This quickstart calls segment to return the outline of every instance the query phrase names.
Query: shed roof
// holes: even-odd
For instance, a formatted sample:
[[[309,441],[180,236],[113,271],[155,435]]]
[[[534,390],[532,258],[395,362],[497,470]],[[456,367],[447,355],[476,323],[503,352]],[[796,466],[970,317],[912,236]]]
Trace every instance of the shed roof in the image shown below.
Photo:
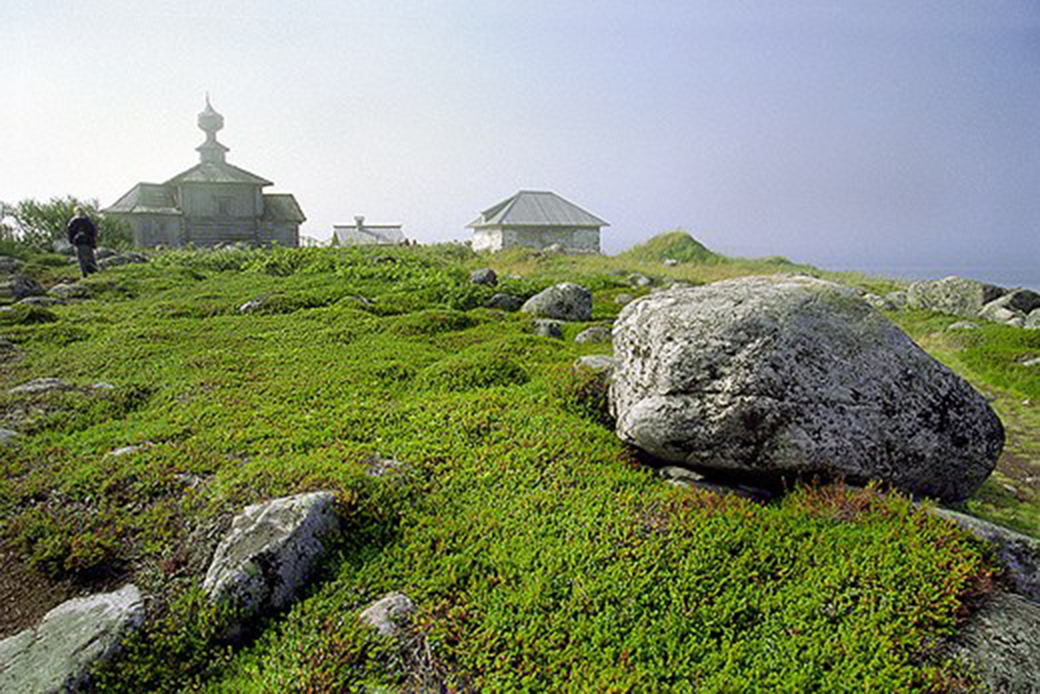
[[[522,191],[483,211],[478,219],[467,226],[474,228],[479,228],[491,226],[547,226],[592,227],[609,226],[609,223],[601,219],[550,191]]]
[[[274,183],[226,162],[209,161],[200,163],[170,179],[165,185],[175,185],[185,183],[218,183],[247,184],[264,187]]]
[[[106,213],[171,214],[180,214],[181,212],[175,200],[174,190],[166,185],[149,183],[139,183],[114,203],[102,211]]]
[[[291,222],[302,223],[306,218],[296,200],[292,194],[284,193],[280,194],[263,194],[264,209],[261,221],[280,222]]]

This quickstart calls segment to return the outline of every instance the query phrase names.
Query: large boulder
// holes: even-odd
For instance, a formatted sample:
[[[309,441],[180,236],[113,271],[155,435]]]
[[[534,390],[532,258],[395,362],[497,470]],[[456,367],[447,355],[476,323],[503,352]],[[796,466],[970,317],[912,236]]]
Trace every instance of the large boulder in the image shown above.
[[[249,506],[233,519],[230,531],[217,547],[203,583],[203,588],[212,601],[218,603],[229,601],[237,606],[242,619],[246,619],[262,611],[283,609],[305,583],[327,550],[326,538],[340,526],[332,492],[315,492],[276,499]]]
[[[983,307],[1007,293],[1004,288],[974,280],[955,276],[951,276],[940,280],[928,280],[911,283],[907,291],[907,306],[912,309],[927,309],[953,315],[968,317],[978,316]]]
[[[144,606],[138,589],[131,584],[114,592],[69,600],[48,612],[37,626],[0,641],[0,691],[34,693],[76,691],[84,682],[90,665],[113,655],[124,635],[141,624],[144,617]]]
[[[537,317],[554,319],[566,321],[589,321],[592,317],[592,300],[591,293],[585,288],[573,283],[563,283],[552,286],[533,296],[522,305],[521,311],[530,313]]]
[[[993,469],[1004,442],[1003,426],[982,395],[924,352],[892,323],[848,289],[829,282],[801,276],[745,277],[700,287],[673,289],[646,297],[624,307],[614,327],[614,344],[617,367],[610,391],[619,437],[664,460],[761,482],[805,475],[846,478],[850,483],[878,479],[908,491],[949,500],[961,500],[979,486]]]
[[[1023,327],[1029,314],[1040,307],[1040,295],[1030,290],[1022,289],[1017,289],[1009,292],[982,307],[979,313],[980,317],[988,320],[1018,327]]]

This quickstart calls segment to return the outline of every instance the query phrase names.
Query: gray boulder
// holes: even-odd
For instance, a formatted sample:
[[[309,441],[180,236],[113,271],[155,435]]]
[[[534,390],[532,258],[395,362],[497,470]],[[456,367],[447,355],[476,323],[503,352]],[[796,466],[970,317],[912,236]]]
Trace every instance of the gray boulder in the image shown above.
[[[614,326],[614,349],[618,365],[611,388],[611,407],[617,419],[617,435],[663,460],[761,481],[801,475],[840,477],[857,484],[876,478],[912,493],[959,501],[977,488],[993,469],[1004,442],[1003,426],[982,395],[922,350],[888,320],[848,289],[832,283],[803,276],[744,277],[701,287],[668,290],[626,305]]]
[[[581,331],[575,338],[575,342],[581,344],[601,344],[611,342],[612,338],[612,331],[610,327],[604,326],[594,326]]]
[[[238,307],[238,313],[245,314],[253,313],[259,310],[264,306],[265,302],[264,297],[259,299],[253,299],[244,303]]]
[[[16,258],[9,256],[0,256],[0,274],[12,274],[18,271],[22,265],[22,261]]]
[[[1024,322],[1023,326],[1027,329],[1040,329],[1040,309],[1035,309],[1029,313]]]
[[[108,268],[132,264],[142,264],[150,262],[148,257],[141,253],[131,251],[110,256],[98,260],[99,267],[106,269]]]
[[[69,600],[48,612],[37,626],[0,641],[0,692],[44,693],[76,691],[84,684],[89,666],[111,656],[117,649],[120,639],[143,622],[144,606],[138,589],[131,584],[114,592]]]
[[[12,445],[20,435],[18,432],[8,429],[0,428],[0,446]]]
[[[0,297],[11,299],[16,301],[24,299],[31,296],[40,296],[46,293],[43,287],[35,280],[26,276],[16,276],[8,280],[0,283]]]
[[[392,592],[366,607],[359,615],[359,619],[364,623],[376,629],[380,635],[390,637],[396,636],[399,631],[399,625],[406,620],[415,610],[415,605],[407,596],[399,592]]]
[[[997,592],[987,596],[979,609],[972,614],[958,636],[954,651],[976,667],[990,691],[1001,694],[1036,694],[1040,680],[1040,607],[1016,595]]]
[[[985,305],[979,312],[980,317],[988,320],[1018,327],[1023,327],[1029,314],[1040,307],[1040,295],[1026,289],[1016,289]]]
[[[626,281],[629,286],[639,288],[643,288],[651,286],[653,283],[653,279],[641,273],[633,273],[627,277]]]
[[[885,300],[896,310],[901,310],[907,308],[908,301],[907,292],[898,290],[890,292],[885,295]]]
[[[627,293],[623,293],[619,294],[615,297],[615,303],[621,305],[626,305],[631,302],[635,300],[635,296]]]
[[[1006,293],[1004,288],[974,280],[953,276],[938,280],[930,280],[911,283],[907,291],[907,304],[909,308],[931,310],[953,315],[968,317],[976,317],[983,307]]]
[[[281,498],[250,506],[233,519],[229,533],[218,545],[204,580],[203,589],[214,603],[229,601],[240,606],[242,619],[246,619],[260,612],[285,608],[305,583],[327,550],[324,539],[339,528],[339,521],[335,508],[334,495],[330,492],[317,492]]]
[[[869,292],[864,292],[862,295],[863,300],[878,310],[892,310],[896,307],[886,299],[876,294]]]
[[[537,317],[554,319],[566,321],[589,321],[592,317],[592,300],[591,293],[585,288],[573,283],[561,283],[548,288],[527,300],[521,307],[521,311],[530,313]]]
[[[90,297],[90,291],[86,285],[61,283],[52,287],[48,293],[63,300],[85,298]]]
[[[30,296],[18,301],[17,304],[24,305],[46,307],[62,304],[64,303],[62,300],[52,296]]]
[[[1016,592],[1034,602],[1040,603],[1040,540],[1024,535],[1003,527],[969,515],[943,508],[929,508],[931,512],[958,525],[976,537],[992,544]]]
[[[520,310],[524,303],[523,299],[504,293],[496,293],[487,301],[487,307],[509,312],[514,312]]]
[[[563,335],[561,327],[562,323],[558,320],[546,319],[536,319],[533,324],[533,331],[536,336],[547,337],[555,339],[562,339]]]
[[[8,392],[12,394],[38,394],[55,391],[64,390],[70,390],[72,386],[57,378],[39,378],[27,382],[18,386],[11,388]]]
[[[497,276],[493,269],[489,268],[482,268],[471,272],[471,283],[481,285],[490,286],[492,287],[497,285]]]
[[[945,328],[950,331],[967,330],[977,330],[981,327],[976,323],[969,321],[958,321],[951,324]]]

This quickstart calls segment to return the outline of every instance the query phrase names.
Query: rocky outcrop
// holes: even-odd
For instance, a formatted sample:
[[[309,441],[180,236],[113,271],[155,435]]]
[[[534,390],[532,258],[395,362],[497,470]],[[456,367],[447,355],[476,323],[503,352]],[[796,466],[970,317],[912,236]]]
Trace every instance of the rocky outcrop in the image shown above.
[[[583,287],[572,283],[561,283],[548,288],[527,300],[521,307],[521,311],[532,314],[537,317],[554,319],[566,321],[589,321],[592,317],[592,298],[590,292]]]
[[[974,665],[991,692],[1002,694],[1036,694],[1040,680],[1040,607],[1017,595],[996,592],[988,596],[978,610],[972,614],[956,640],[955,652]]]
[[[925,280],[911,283],[907,291],[907,303],[909,308],[931,310],[952,315],[967,317],[977,317],[985,305],[1005,294],[1006,290],[997,286],[957,276],[951,276],[940,280]]]
[[[1018,327],[1024,327],[1029,314],[1040,307],[1040,295],[1030,290],[1022,289],[1015,289],[983,306],[979,313],[979,317],[988,320]]]
[[[509,312],[514,312],[520,310],[524,303],[523,299],[504,293],[496,293],[487,301],[487,307]]]
[[[281,498],[250,506],[233,519],[230,531],[217,547],[203,584],[203,589],[213,602],[230,602],[238,607],[243,620],[263,611],[285,608],[309,577],[327,550],[327,537],[340,527],[332,492],[317,492]]]
[[[992,544],[1016,592],[1030,600],[1040,604],[1040,540],[1036,539],[972,516],[944,508],[930,508],[931,512],[958,525],[976,537]]]
[[[91,665],[112,655],[124,635],[141,624],[144,617],[144,606],[138,589],[131,584],[114,592],[70,600],[49,611],[37,626],[0,641],[0,691],[26,694],[76,691],[84,682],[88,669]]]
[[[376,629],[379,634],[383,636],[392,637],[397,635],[401,624],[415,611],[415,605],[407,596],[399,592],[392,592],[366,607],[359,615],[359,619],[364,623]]]
[[[744,277],[696,288],[673,289],[639,299],[623,309],[613,330],[617,366],[610,392],[619,437],[660,459],[758,482],[805,475],[844,478],[852,483],[878,479],[910,492],[952,501],[964,498],[980,485],[993,469],[1005,439],[1000,421],[981,395],[918,347],[894,325],[847,288],[802,276]]]
[[[471,273],[470,280],[473,284],[488,286],[493,287],[498,284],[497,275],[493,269],[489,268],[482,268],[476,270]]]

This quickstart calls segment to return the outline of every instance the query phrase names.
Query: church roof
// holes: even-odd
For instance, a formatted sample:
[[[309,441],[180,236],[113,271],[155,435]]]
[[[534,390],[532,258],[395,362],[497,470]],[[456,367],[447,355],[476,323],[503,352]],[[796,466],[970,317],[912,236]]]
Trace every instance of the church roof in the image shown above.
[[[102,212],[153,214],[180,214],[180,210],[174,197],[174,190],[166,185],[147,183],[139,183],[109,207]]]
[[[246,184],[264,187],[274,183],[226,162],[214,161],[207,161],[198,164],[167,181],[165,185],[178,185],[184,183],[217,183]]]
[[[302,223],[306,218],[296,200],[292,194],[263,194],[264,208],[262,221],[277,222],[291,222]]]
[[[516,194],[483,211],[480,217],[468,225],[471,229],[492,226],[546,226],[591,227],[610,226],[607,222],[586,211],[556,194],[548,191],[520,191]]]

